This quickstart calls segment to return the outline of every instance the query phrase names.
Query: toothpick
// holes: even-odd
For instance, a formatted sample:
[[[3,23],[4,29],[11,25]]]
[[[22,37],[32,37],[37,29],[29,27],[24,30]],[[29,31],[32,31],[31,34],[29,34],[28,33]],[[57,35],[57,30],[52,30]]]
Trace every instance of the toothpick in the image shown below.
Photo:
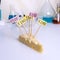
[[[26,34],[28,35],[28,34],[24,25],[22,25],[23,29],[24,29]]]
[[[19,28],[22,33],[23,35],[23,32],[21,28]]]
[[[24,30],[26,34],[28,34],[24,25],[22,25],[22,27]],[[20,26],[19,28],[23,34],[24,34],[24,33],[21,28]]]
[[[31,35],[32,33],[32,19],[31,21]]]
[[[38,22],[40,25],[37,30],[35,34],[34,33],[35,37],[39,31],[39,30],[42,24],[44,27],[47,23],[47,22],[41,19],[39,19]]]
[[[21,28],[22,27],[19,27],[16,23],[16,25],[22,33],[23,35],[23,32]]]
[[[36,36],[39,31],[41,26],[39,26],[34,35],[34,38]]]
[[[29,21],[29,39],[30,37],[30,19]]]

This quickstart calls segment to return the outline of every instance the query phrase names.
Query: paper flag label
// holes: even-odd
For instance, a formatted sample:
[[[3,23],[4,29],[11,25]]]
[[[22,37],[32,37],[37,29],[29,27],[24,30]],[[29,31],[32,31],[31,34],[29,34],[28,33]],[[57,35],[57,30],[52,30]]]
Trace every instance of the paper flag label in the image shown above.
[[[37,13],[33,13],[31,12],[30,11],[29,16],[36,17],[37,17]]]
[[[41,19],[38,19],[38,23],[44,26],[48,23],[47,22]]]
[[[24,18],[28,20],[32,19],[32,17],[30,16],[25,16]]]
[[[22,19],[17,21],[16,23],[18,26],[22,26],[25,22],[26,24],[26,21],[29,19],[27,17],[23,17]]]
[[[9,20],[11,23],[15,23],[18,19],[17,15],[16,17],[12,18]]]
[[[21,26],[27,22],[25,21],[32,19],[30,16],[25,16],[20,20],[19,20],[16,22],[17,26]]]

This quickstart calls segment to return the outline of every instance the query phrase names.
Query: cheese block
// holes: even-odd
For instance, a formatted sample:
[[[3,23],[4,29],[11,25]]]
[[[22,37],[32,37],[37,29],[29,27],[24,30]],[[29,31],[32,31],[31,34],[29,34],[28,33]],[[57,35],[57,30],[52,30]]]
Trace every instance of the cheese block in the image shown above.
[[[33,35],[29,36],[29,34],[27,35],[28,34],[24,34],[19,36],[19,41],[23,43],[33,49],[37,51],[38,52],[42,52],[43,50],[42,45],[37,41]]]

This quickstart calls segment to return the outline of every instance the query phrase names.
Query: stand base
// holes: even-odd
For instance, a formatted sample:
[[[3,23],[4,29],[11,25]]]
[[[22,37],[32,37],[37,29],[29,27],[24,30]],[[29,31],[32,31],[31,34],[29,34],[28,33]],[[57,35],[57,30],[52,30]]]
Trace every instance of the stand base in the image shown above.
[[[43,50],[42,45],[35,39],[33,35],[29,36],[29,34],[27,35],[28,34],[24,34],[19,36],[19,41],[23,43],[31,48],[32,48],[37,51],[40,52],[44,51]]]

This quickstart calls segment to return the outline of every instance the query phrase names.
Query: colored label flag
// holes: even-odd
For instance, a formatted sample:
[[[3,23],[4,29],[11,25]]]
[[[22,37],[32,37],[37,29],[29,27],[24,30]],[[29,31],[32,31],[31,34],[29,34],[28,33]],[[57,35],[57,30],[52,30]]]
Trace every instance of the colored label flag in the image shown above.
[[[24,18],[28,20],[32,19],[32,17],[30,16],[25,16]]]
[[[37,13],[33,13],[31,12],[30,11],[29,16],[36,17],[37,17]]]
[[[9,21],[12,23],[14,23],[19,19],[17,15],[16,17],[10,19]]]
[[[26,19],[20,19],[22,20],[18,20],[16,23],[18,26],[22,26],[26,21]]]
[[[28,19],[27,15],[26,17],[25,15],[21,20],[19,20],[16,22],[17,26],[22,26]]]
[[[47,22],[41,19],[38,19],[38,23],[44,26],[48,23]]]
[[[26,21],[31,19],[31,17],[29,16],[24,16],[20,21],[19,19],[16,23],[18,27],[19,25],[19,27],[26,23]]]

